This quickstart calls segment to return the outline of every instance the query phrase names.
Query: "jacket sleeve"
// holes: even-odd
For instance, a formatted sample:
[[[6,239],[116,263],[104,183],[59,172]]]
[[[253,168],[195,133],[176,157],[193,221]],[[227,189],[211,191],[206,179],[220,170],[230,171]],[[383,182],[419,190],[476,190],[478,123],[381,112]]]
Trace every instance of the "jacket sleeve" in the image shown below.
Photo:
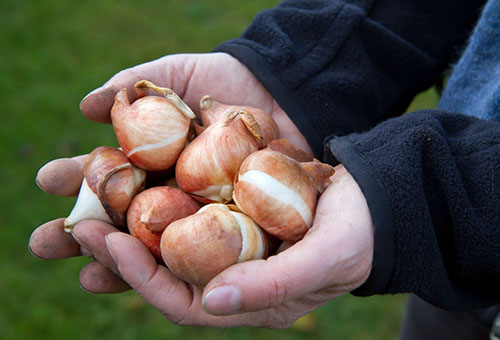
[[[380,293],[413,292],[434,305],[445,309],[460,310],[478,308],[500,303],[500,123],[438,110],[425,110],[390,119],[367,132],[332,138],[327,143],[328,161],[340,161],[353,176],[362,190],[368,203],[375,229],[375,250],[373,267],[369,279],[352,294],[364,296]]]
[[[403,112],[415,94],[432,85],[439,80],[445,68],[457,55],[478,16],[482,1],[469,0],[285,0],[278,7],[260,13],[240,38],[223,43],[214,50],[231,54],[247,66],[273,96],[302,132],[315,152],[316,157],[321,158],[324,138],[332,133],[362,131],[373,127],[376,123]]]

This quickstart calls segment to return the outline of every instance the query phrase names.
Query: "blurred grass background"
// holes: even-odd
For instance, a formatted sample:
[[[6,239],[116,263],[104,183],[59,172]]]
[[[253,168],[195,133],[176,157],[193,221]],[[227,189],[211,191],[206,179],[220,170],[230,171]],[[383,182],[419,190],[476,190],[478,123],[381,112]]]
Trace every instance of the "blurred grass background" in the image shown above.
[[[120,1],[0,0],[0,101],[1,105],[0,144],[0,210],[2,218],[0,244],[0,339],[114,339],[118,337],[125,339],[283,339],[396,339],[406,300],[405,295],[362,298],[343,296],[302,319],[290,330],[276,331],[249,328],[215,329],[200,327],[182,327],[171,324],[132,292],[115,295],[91,295],[78,288],[78,271],[88,259],[78,258],[61,261],[41,261],[30,255],[27,248],[28,237],[35,227],[51,219],[66,215],[73,205],[74,199],[49,196],[37,188],[34,180],[38,169],[49,160],[88,152],[100,145],[117,145],[111,127],[88,121],[79,113],[78,104],[83,96],[122,69],[172,53],[185,52],[208,52],[221,41],[239,36],[257,12],[275,5],[278,0],[261,0],[243,1],[218,0]],[[432,90],[417,97],[410,110],[435,106],[437,97]]]

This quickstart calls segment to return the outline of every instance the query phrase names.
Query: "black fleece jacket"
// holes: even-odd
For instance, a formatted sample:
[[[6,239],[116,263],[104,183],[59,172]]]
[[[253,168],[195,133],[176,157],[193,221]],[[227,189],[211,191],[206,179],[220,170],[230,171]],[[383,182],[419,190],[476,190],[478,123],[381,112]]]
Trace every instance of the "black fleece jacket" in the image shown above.
[[[366,198],[375,228],[375,248],[374,265],[368,281],[352,293],[359,295],[406,292],[413,292],[437,306],[448,309],[471,309],[500,303],[500,124],[437,110],[427,110],[401,116],[415,94],[440,81],[445,70],[457,58],[478,18],[483,1],[461,0],[358,0],[350,1],[328,0],[287,0],[274,9],[260,13],[240,38],[223,43],[215,50],[231,54],[247,66],[274,97],[306,137],[318,157],[332,163],[341,162],[358,182]]]

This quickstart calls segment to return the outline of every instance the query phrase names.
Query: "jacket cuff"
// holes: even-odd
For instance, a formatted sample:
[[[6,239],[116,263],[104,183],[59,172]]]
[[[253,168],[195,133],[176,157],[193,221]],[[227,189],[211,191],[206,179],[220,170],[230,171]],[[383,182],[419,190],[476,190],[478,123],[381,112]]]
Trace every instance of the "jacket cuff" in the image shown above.
[[[325,161],[329,163],[341,163],[352,176],[359,186],[367,202],[371,216],[374,228],[374,253],[372,269],[367,281],[361,286],[351,292],[354,296],[366,296],[384,293],[392,276],[394,268],[395,240],[394,242],[394,220],[391,212],[389,196],[382,184],[378,181],[375,170],[368,160],[356,148],[348,136],[338,137],[330,136],[325,143]]]
[[[313,124],[302,107],[304,107],[300,100],[291,90],[286,87],[276,75],[270,64],[266,61],[264,57],[248,46],[238,43],[234,40],[230,40],[220,45],[213,52],[225,52],[237,59],[249,69],[282,108],[304,136],[310,145],[316,158],[320,159],[323,153],[323,141],[319,132]]]

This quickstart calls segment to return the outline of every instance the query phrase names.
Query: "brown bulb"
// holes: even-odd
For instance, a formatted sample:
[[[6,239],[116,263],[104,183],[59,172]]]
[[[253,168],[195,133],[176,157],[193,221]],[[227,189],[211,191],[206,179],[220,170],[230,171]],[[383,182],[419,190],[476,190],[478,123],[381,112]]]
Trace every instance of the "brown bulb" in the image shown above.
[[[261,230],[251,219],[239,212],[231,211],[229,207],[222,204],[208,204],[195,214],[174,222],[165,229],[161,239],[161,251],[164,261],[169,269],[179,278],[196,286],[205,286],[211,279],[230,266],[237,263],[254,259],[260,259],[267,256],[267,243]]]
[[[147,81],[142,80],[135,85],[140,95],[144,95],[146,89],[150,89],[163,95],[163,97],[155,96],[145,96],[130,104],[128,98],[126,89],[122,89],[116,96],[114,105],[111,111],[111,117],[116,137],[125,154],[134,165],[149,171],[158,171],[168,169],[174,165],[180,153],[186,145],[190,128],[190,120],[196,117],[189,107],[171,90],[167,88],[161,88]]]
[[[185,193],[178,189],[167,186],[161,186],[148,189],[138,194],[132,201],[127,213],[127,225],[131,235],[135,236],[148,248],[158,261],[162,261],[160,246],[161,236],[166,227],[173,222],[196,213],[199,209],[198,203]]]

